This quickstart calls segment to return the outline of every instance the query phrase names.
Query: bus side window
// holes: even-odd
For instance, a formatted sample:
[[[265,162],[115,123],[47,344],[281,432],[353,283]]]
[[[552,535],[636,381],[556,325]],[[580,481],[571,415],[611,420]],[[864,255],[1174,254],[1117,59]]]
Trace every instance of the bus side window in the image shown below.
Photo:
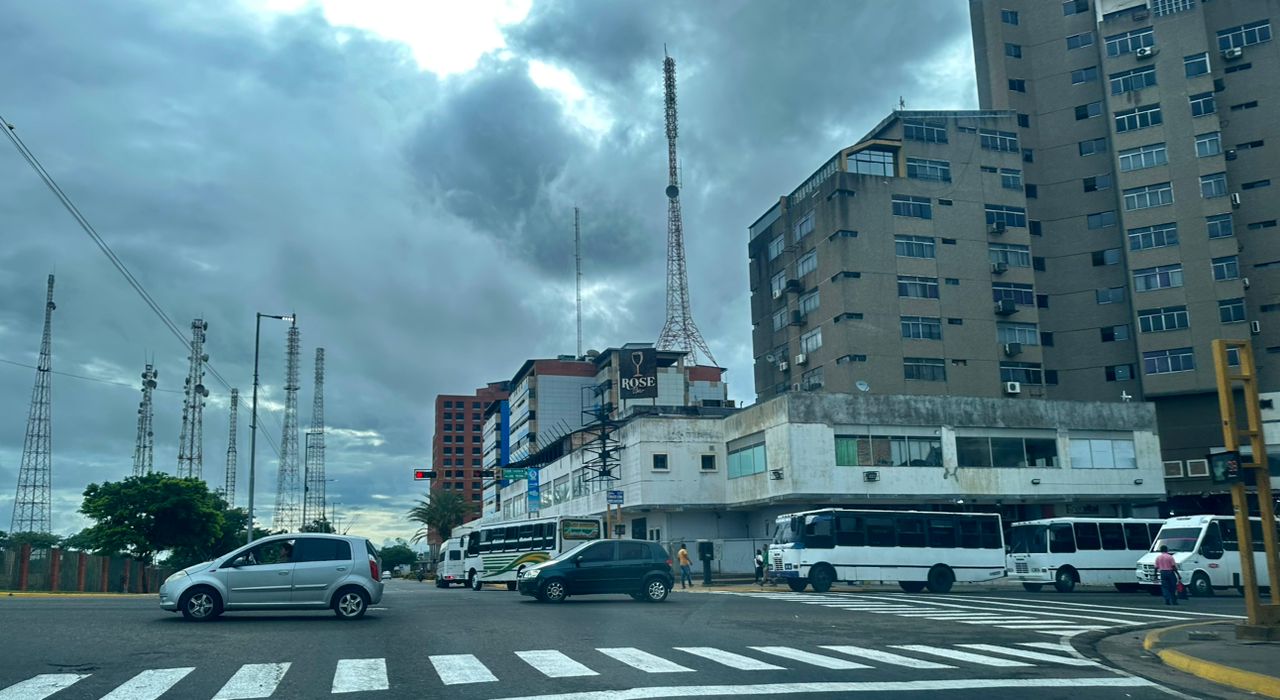
[[[894,522],[891,518],[883,517],[866,517],[867,545],[875,547],[891,547],[896,546],[896,535]]]
[[[545,523],[541,549],[552,550],[556,549],[556,522],[546,523]]]
[[[919,517],[898,517],[897,524],[898,547],[906,547],[921,548],[926,546],[926,539],[923,519]]]
[[[519,526],[517,530],[517,541],[515,547],[516,551],[524,551],[529,549],[534,546],[534,540],[535,534],[540,532],[541,524],[529,524]]]
[[[866,533],[862,517],[847,515],[839,515],[836,522],[836,546],[866,546]]]
[[[1101,547],[1097,524],[1092,522],[1088,523],[1075,523],[1075,531],[1076,545],[1078,550],[1099,550]]]
[[[806,548],[823,549],[830,549],[834,547],[834,519],[830,516],[817,516],[809,518],[805,525],[804,535],[804,544]]]
[[[1003,549],[1001,539],[1001,532],[996,521],[993,519],[985,518],[979,521],[979,525],[981,534],[981,547],[985,549]]]
[[[1224,545],[1222,533],[1217,522],[1210,522],[1204,534],[1200,548],[1200,554],[1208,559],[1220,559],[1224,554]]]
[[[1147,524],[1141,523],[1125,523],[1123,527],[1128,550],[1142,551],[1146,551],[1150,549],[1151,545],[1151,540]]]
[[[1098,526],[1100,532],[1102,548],[1104,550],[1122,550],[1126,549],[1124,534],[1120,523],[1112,523],[1099,523]]]
[[[936,548],[953,548],[957,547],[956,526],[954,520],[943,518],[929,518],[928,523],[928,529],[929,547]]]
[[[1075,541],[1072,526],[1068,523],[1057,523],[1050,526],[1050,544],[1049,549],[1051,553],[1074,553],[1076,549]]]
[[[1238,533],[1235,521],[1231,519],[1212,522],[1209,529],[1217,536],[1221,544],[1220,550],[1234,552],[1239,551]],[[1210,535],[1206,534],[1206,539]]]
[[[960,547],[970,549],[981,548],[981,539],[979,523],[971,518],[964,518],[959,520],[960,538]]]

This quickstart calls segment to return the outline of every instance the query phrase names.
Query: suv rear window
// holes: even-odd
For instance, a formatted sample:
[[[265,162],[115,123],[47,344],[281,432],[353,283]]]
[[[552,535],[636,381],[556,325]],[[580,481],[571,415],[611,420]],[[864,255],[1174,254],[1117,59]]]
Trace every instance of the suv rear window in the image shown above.
[[[647,560],[651,558],[651,551],[647,543],[638,541],[621,541],[619,544],[619,560]]]

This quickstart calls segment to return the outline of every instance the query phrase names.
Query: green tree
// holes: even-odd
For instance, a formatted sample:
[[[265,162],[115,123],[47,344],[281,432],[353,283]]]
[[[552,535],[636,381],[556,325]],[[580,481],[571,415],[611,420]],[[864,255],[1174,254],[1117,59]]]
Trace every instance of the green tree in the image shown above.
[[[438,491],[433,493],[429,492],[407,514],[409,519],[422,525],[410,540],[416,543],[427,537],[429,530],[433,530],[442,540],[450,537],[454,528],[462,524],[473,509],[472,505],[464,500],[460,494],[448,491]]]
[[[393,570],[400,565],[411,565],[417,561],[417,553],[413,551],[403,539],[397,539],[396,544],[383,547],[379,552],[382,564],[384,570]]]
[[[300,532],[334,533],[335,529],[332,523],[325,519],[318,519],[306,524],[301,527]]]
[[[61,538],[51,533],[41,532],[15,532],[7,536],[7,545],[15,549],[20,547],[24,544],[30,544],[33,549],[46,549],[60,546]]]
[[[164,561],[166,567],[180,569],[199,563],[208,561],[230,552],[246,543],[245,533],[248,516],[246,510],[241,508],[226,509],[226,504],[219,498],[219,503],[223,508],[223,522],[217,537],[208,545],[193,546],[189,545],[174,547]],[[254,540],[274,534],[260,527],[254,527]]]
[[[110,555],[118,553],[106,550],[101,546],[91,528],[85,528],[73,535],[63,538],[61,545],[63,549],[81,551],[101,555]]]
[[[210,550],[222,538],[225,523],[224,502],[209,490],[201,479],[179,478],[161,472],[126,478],[122,481],[88,485],[84,492],[84,501],[79,511],[95,522],[88,530],[100,548],[127,554],[149,564],[159,551],[174,549]]]

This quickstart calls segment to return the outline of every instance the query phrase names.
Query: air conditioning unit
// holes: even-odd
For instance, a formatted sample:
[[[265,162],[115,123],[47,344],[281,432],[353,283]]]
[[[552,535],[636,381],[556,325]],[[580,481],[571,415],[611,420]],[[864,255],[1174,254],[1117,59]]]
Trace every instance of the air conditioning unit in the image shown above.
[[[1252,334],[1256,335],[1261,333],[1261,326],[1260,322],[1255,320],[1250,323],[1250,329]]]
[[[1003,274],[1008,271],[1009,265],[1005,262],[992,262],[991,265],[991,270],[992,274],[999,275]]]
[[[1008,343],[1003,345],[1003,351],[1006,356],[1012,357],[1021,354],[1022,350],[1022,343]]]
[[[878,470],[871,470],[863,473],[863,478],[864,482],[878,482],[880,474]]]
[[[1230,201],[1233,208],[1237,208],[1241,205],[1242,201],[1241,195],[1237,192],[1230,195]]]
[[[1005,222],[994,222],[989,227],[989,234],[1003,234],[1006,230],[1006,226]]]
[[[791,386],[791,390],[797,392],[801,390],[801,384],[797,383],[793,383]]]
[[[1151,47],[1140,47],[1135,52],[1135,56],[1138,58],[1150,58],[1155,56],[1158,52],[1158,48],[1153,46]]]
[[[807,363],[807,355],[804,353],[799,353],[794,358],[794,364],[799,365],[803,365]]]
[[[1003,299],[995,302],[994,307],[995,313],[999,315],[1010,315],[1017,312],[1017,308],[1015,302],[1009,299]]]
[[[788,371],[789,367],[790,366],[788,362],[784,360],[785,361],[780,361],[777,365],[778,370],[784,372]]]
[[[1226,60],[1233,60],[1241,58],[1243,55],[1243,48],[1239,47],[1232,47],[1222,51],[1222,57]]]
[[[791,316],[791,323],[794,325],[803,325],[806,320],[806,315],[804,312],[797,310],[793,310]]]
[[[772,299],[777,300],[782,298],[784,293],[782,289],[774,289],[772,292]]]
[[[1016,395],[1021,393],[1021,383],[1014,381],[1004,382],[1004,390],[1006,394]]]

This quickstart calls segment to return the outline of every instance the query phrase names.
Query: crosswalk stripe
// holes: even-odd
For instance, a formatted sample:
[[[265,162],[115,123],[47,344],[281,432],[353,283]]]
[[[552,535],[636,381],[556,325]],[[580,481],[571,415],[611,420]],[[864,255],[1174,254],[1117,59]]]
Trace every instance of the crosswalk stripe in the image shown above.
[[[781,646],[752,646],[751,649],[781,657],[824,668],[840,670],[860,669],[871,668],[868,666],[845,660]]]
[[[988,644],[959,644],[960,647],[1032,660],[1056,663],[1072,666],[1099,666],[1100,664],[1090,660],[1072,657]]]
[[[1061,627],[1065,625],[1070,626],[1074,629],[1090,630],[1105,629],[1110,629],[1110,627],[1105,625],[1075,625],[1067,621],[1059,620],[1039,620],[1035,622],[1024,622],[995,625],[1007,629],[1022,629],[1041,628],[1047,626],[1052,626]]]
[[[102,698],[102,700],[153,700],[160,697],[177,683],[194,670],[194,666],[179,668],[144,670]]]
[[[343,693],[382,690],[389,689],[385,658],[370,658],[368,659],[342,659],[338,661],[332,682],[331,693]]]
[[[282,663],[254,664],[244,664],[214,696],[213,700],[244,700],[270,697],[291,666],[290,662]]]
[[[999,667],[1024,667],[1032,665],[1023,662],[993,657],[945,648],[935,647],[927,645],[893,645],[897,648],[975,664]]]
[[[922,669],[946,669],[955,668],[954,666],[928,661],[913,658],[869,648],[843,645],[825,645],[820,648],[827,649],[873,661],[904,667]]]
[[[494,682],[498,680],[473,654],[451,654],[449,655],[432,655],[428,657],[441,681],[446,685],[466,684],[484,682]]]
[[[1068,644],[1049,642],[1021,642],[1017,646],[1024,646],[1032,648],[1041,649],[1058,652],[1074,653],[1074,648]]]
[[[749,657],[711,647],[674,647],[677,651],[682,651],[708,659],[729,667],[741,670],[786,670],[782,667],[778,666]]]
[[[0,690],[0,700],[41,700],[72,685],[90,674],[41,674]]]
[[[1058,600],[1053,600],[1053,606],[1059,608],[1066,607],[1120,614],[1136,613],[1140,616],[1147,616],[1165,619],[1176,619],[1185,615],[1218,618],[1236,618],[1240,616],[1189,611],[1174,613],[1172,611],[1166,612],[1146,608],[1130,606],[1114,606]],[[996,601],[1006,604],[1013,604],[1009,599],[972,595],[957,595],[952,597],[957,600],[990,601]]]
[[[551,678],[573,677],[598,675],[598,673],[558,651],[554,650],[529,650],[514,652],[517,656],[544,675]]]
[[[659,673],[690,672],[694,670],[633,647],[623,647],[621,648],[601,648],[596,650],[629,666],[648,673]]]

